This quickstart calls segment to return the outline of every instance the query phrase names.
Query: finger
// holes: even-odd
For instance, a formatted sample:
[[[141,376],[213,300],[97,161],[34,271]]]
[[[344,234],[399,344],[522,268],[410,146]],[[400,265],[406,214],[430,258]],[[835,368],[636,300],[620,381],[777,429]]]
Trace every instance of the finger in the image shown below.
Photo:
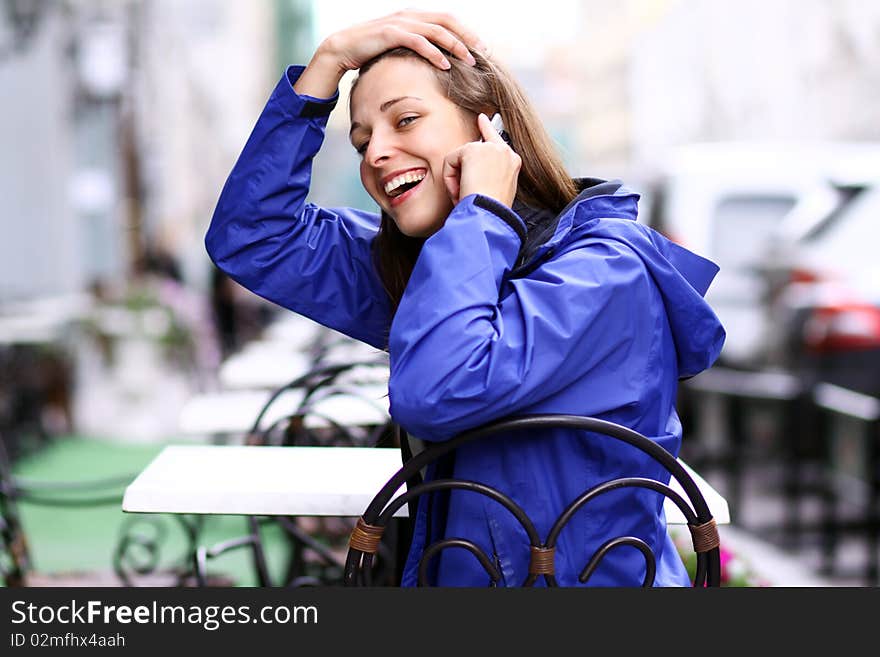
[[[492,125],[490,120],[485,113],[480,113],[477,118],[478,126],[484,141],[502,144],[506,144],[499,134]]]
[[[488,54],[488,48],[481,40],[474,31],[468,28],[462,23],[449,13],[439,12],[422,12],[405,10],[399,14],[421,21],[438,25],[444,27],[458,37],[467,47]]]
[[[431,42],[444,49],[454,56],[472,66],[476,64],[476,61],[468,48],[456,35],[445,28],[439,25],[417,21],[408,20],[403,23],[407,28],[414,32],[418,33],[425,37]]]
[[[458,149],[446,157],[444,161],[442,177],[448,193],[453,203],[457,203],[459,199],[460,189],[461,159],[461,150]]]
[[[452,66],[443,53],[425,37],[420,34],[409,32],[395,26],[389,27],[393,32],[393,41],[399,45],[414,51],[436,67],[446,71]]]
[[[458,203],[460,192],[460,170],[450,168],[444,170],[443,178],[445,187],[450,198],[454,203]]]

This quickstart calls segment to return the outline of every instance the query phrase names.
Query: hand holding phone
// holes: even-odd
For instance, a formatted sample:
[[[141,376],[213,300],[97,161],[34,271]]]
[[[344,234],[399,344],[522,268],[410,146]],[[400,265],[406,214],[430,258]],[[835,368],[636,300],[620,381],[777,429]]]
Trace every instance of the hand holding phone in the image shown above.
[[[469,142],[448,154],[444,160],[443,177],[450,199],[455,203],[471,194],[482,194],[510,206],[516,196],[518,176],[521,165],[521,158],[510,146],[510,142],[503,125],[499,125],[500,117],[496,114],[495,122],[483,113],[478,118],[478,125],[482,138],[477,142]]]

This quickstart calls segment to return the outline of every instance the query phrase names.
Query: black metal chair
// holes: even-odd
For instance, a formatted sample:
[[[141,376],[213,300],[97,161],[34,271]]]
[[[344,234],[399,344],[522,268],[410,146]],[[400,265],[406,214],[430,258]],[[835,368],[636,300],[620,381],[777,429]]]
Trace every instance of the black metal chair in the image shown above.
[[[655,442],[626,427],[596,418],[567,415],[535,415],[501,420],[461,434],[447,441],[433,444],[407,461],[376,495],[358,522],[351,536],[344,577],[345,586],[375,586],[372,576],[373,558],[391,518],[404,504],[408,504],[412,515],[415,499],[422,495],[453,489],[467,490],[493,499],[516,518],[525,530],[530,542],[529,573],[522,586],[532,586],[541,575],[549,586],[557,586],[554,553],[559,534],[575,513],[592,500],[610,491],[633,487],[650,489],[670,499],[682,512],[692,535],[696,561],[693,587],[720,586],[720,543],[715,521],[699,488],[677,459]],[[546,537],[542,539],[523,509],[504,493],[481,483],[445,478],[421,483],[419,473],[430,463],[434,463],[465,443],[481,439],[490,440],[496,435],[544,429],[548,426],[590,431],[595,435],[625,442],[648,455],[675,478],[685,493],[687,500],[663,482],[639,476],[625,476],[597,485],[570,502],[553,525]],[[467,549],[480,561],[494,586],[502,579],[489,556],[467,537],[452,537],[436,541],[426,546],[419,565],[419,584],[428,585],[427,571],[430,560],[440,551],[450,547]],[[610,537],[587,562],[578,578],[583,584],[587,581],[608,552],[622,545],[628,545],[642,551],[647,565],[643,586],[653,585],[657,559],[648,545],[637,536]],[[404,482],[408,485],[406,492],[392,499]]]

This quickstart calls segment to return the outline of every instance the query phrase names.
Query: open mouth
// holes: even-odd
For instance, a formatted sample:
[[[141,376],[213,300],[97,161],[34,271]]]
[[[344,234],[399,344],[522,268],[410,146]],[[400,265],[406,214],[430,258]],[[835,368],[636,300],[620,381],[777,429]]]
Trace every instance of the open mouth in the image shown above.
[[[398,199],[417,187],[426,176],[426,170],[413,170],[400,175],[387,182],[384,186],[384,190],[387,196],[393,200]]]

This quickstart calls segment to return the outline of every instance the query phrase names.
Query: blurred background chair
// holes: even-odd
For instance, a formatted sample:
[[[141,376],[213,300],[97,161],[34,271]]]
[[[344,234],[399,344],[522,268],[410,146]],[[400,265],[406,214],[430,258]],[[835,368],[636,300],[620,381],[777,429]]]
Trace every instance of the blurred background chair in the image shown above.
[[[318,364],[310,371],[274,391],[258,414],[245,438],[245,444],[252,446],[355,446],[367,448],[394,444],[395,437],[387,406],[387,358],[375,358]],[[246,533],[208,546],[198,546],[193,555],[194,571],[198,585],[206,585],[209,575],[209,563],[235,550],[249,550],[259,586],[308,586],[341,584],[348,539],[354,527],[354,519],[331,517],[266,517],[246,516]],[[287,552],[284,572],[273,577],[266,551],[264,533],[270,528],[282,530],[287,540]],[[273,413],[273,405],[293,390],[302,396],[294,412]],[[381,579],[383,565],[393,562],[391,546],[383,546],[376,572]]]
[[[98,507],[118,507],[121,503],[123,487],[132,479],[132,475],[84,481],[38,481],[17,477],[13,474],[2,439],[0,439],[0,583],[6,587],[165,586],[184,586],[191,575],[186,568],[157,570],[158,547],[161,543],[161,535],[148,538],[144,534],[130,531],[131,527],[124,526],[112,556],[112,566],[105,569],[50,572],[40,570],[32,557],[28,536],[19,511],[18,502],[50,507],[74,513],[79,509]],[[194,530],[190,529],[190,535],[195,539]]]
[[[387,357],[365,359],[326,364],[317,363],[310,371],[275,389],[258,413],[245,439],[245,444],[260,445],[313,445],[329,444],[371,446],[390,439],[387,393],[388,366]],[[279,401],[292,392],[297,393],[298,401],[292,412],[275,412]],[[308,424],[304,424],[306,414],[309,418]]]
[[[538,415],[502,420],[459,435],[447,441],[433,444],[409,460],[376,495],[358,522],[352,534],[345,567],[345,586],[372,586],[378,583],[372,579],[373,557],[384,537],[384,531],[395,512],[405,504],[409,504],[411,516],[414,502],[421,495],[456,489],[486,496],[498,502],[498,513],[509,512],[518,520],[528,536],[531,551],[529,575],[521,585],[532,586],[541,575],[549,586],[557,586],[554,552],[559,534],[571,518],[592,500],[611,491],[629,488],[650,489],[670,499],[684,515],[692,536],[696,562],[693,587],[720,586],[720,545],[715,521],[702,493],[680,462],[655,442],[628,428],[595,418],[564,415]],[[507,440],[530,430],[541,430],[549,427],[561,427],[587,431],[602,438],[622,441],[645,453],[669,472],[685,493],[685,499],[664,482],[643,477],[639,472],[599,484],[572,500],[553,525],[546,537],[541,537],[524,511],[507,494],[478,482],[444,478],[422,483],[420,473],[428,464],[436,463],[464,444],[476,440],[490,440],[502,433]],[[486,571],[490,586],[497,586],[502,578],[492,558],[466,537],[450,537],[427,545],[419,565],[419,585],[428,585],[427,573],[430,560],[444,549],[455,548],[469,550]],[[625,546],[639,550],[645,558],[646,570],[643,586],[651,586],[654,581],[656,558],[648,545],[636,536],[609,537],[595,555],[586,555],[585,567],[578,576],[579,581],[586,583],[608,551]],[[408,491],[391,500],[405,482]]]

